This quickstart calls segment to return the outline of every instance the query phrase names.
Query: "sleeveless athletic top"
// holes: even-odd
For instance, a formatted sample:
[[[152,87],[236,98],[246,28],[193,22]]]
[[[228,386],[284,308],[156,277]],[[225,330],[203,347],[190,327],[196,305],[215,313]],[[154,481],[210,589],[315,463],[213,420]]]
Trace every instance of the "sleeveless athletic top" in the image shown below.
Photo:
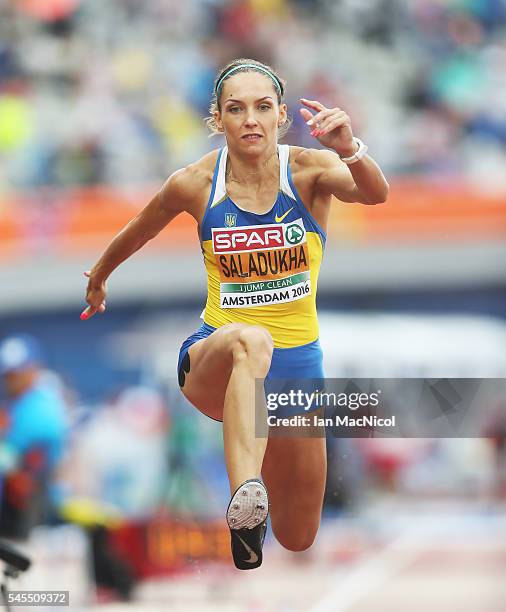
[[[288,145],[278,145],[280,172],[279,192],[271,210],[261,215],[244,210],[235,204],[226,193],[225,178],[227,159],[227,147],[222,148],[218,154],[209,201],[201,225],[201,245],[208,278],[208,295],[203,317],[205,323],[216,328],[228,323],[237,322],[262,326],[270,332],[277,348],[295,347],[315,341],[318,337],[316,302],[317,281],[325,243],[325,233],[304,205],[293,183],[290,170]]]

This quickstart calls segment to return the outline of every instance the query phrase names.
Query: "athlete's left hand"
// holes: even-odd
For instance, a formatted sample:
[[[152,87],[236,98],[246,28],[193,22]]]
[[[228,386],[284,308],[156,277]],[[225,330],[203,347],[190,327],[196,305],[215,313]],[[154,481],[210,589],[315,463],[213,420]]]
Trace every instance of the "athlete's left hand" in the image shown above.
[[[312,136],[316,138],[324,146],[335,150],[340,156],[345,157],[351,156],[357,151],[357,145],[354,141],[350,117],[341,109],[337,107],[333,108],[327,108],[318,101],[313,101],[301,98],[300,101],[306,108],[300,108],[301,115],[310,128]],[[317,113],[313,115],[308,108]]]

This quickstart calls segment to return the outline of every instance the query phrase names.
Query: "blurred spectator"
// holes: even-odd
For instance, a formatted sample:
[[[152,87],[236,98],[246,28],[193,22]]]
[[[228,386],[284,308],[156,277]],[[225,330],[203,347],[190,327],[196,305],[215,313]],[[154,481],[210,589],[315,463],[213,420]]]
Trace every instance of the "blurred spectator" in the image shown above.
[[[53,474],[63,454],[66,435],[66,425],[65,408],[56,383],[49,373],[44,373],[41,368],[42,360],[40,347],[33,337],[19,335],[7,338],[0,345],[0,373],[7,398],[7,406],[0,411],[0,476],[1,482],[0,505],[0,536],[26,540],[32,527],[46,519],[50,506],[50,490]]]
[[[492,488],[492,498],[500,502],[506,498],[506,402],[503,401],[500,405],[498,405],[492,414],[490,420],[483,434],[487,437],[492,449],[494,457],[494,470]]]
[[[64,480],[70,494],[65,506],[69,500],[84,499],[103,507],[106,513],[112,509],[125,518],[143,518],[155,512],[160,505],[162,492],[167,478],[166,442],[168,422],[166,405],[163,397],[157,390],[147,387],[130,387],[125,389],[109,403],[95,407],[84,423],[80,423],[74,433],[73,445],[65,469]]]
[[[8,87],[4,87],[0,94],[0,154],[5,153],[12,153],[24,145],[29,139],[33,137],[33,113],[29,102],[24,92],[25,84],[20,80],[11,80]]]

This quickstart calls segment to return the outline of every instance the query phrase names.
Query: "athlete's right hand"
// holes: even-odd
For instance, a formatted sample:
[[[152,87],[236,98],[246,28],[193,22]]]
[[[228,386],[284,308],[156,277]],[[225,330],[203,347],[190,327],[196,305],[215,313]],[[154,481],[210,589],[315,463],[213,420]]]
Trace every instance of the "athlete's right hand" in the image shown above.
[[[96,312],[103,313],[106,308],[106,303],[105,299],[106,295],[106,285],[105,281],[98,283],[95,281],[90,271],[87,271],[83,273],[89,279],[86,294],[86,301],[89,305],[80,315],[80,320],[86,320],[93,316]]]

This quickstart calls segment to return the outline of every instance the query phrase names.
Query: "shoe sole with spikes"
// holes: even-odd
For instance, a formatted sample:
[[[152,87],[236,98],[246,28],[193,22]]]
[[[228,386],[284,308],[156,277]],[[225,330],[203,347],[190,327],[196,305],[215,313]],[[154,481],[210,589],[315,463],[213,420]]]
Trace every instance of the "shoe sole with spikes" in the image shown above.
[[[259,479],[251,479],[242,484],[233,495],[228,507],[226,517],[231,533],[231,545],[234,562],[237,568],[244,570],[257,568],[261,565],[263,557],[262,550],[267,528],[266,520],[268,515],[268,496],[265,487]]]

